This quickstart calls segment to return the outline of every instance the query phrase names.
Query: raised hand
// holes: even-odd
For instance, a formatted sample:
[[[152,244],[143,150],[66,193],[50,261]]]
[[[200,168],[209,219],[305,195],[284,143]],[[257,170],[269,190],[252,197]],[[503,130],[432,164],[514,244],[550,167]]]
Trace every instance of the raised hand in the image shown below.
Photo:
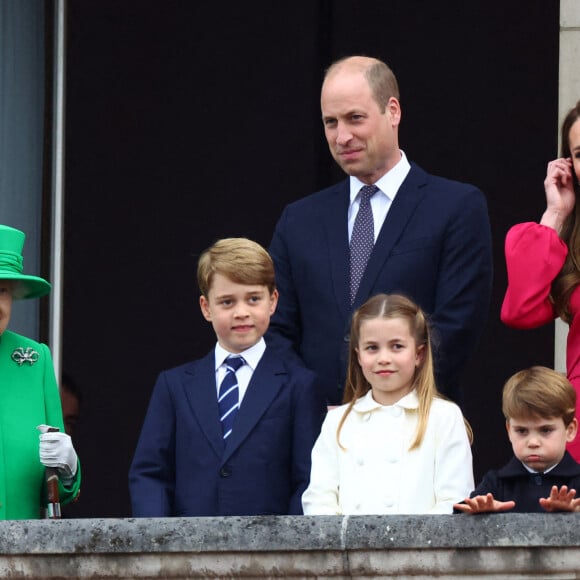
[[[472,514],[507,511],[515,507],[515,502],[513,501],[502,502],[494,499],[493,494],[489,493],[485,495],[479,495],[472,498],[466,498],[463,503],[454,504],[454,508],[465,513]]]
[[[546,177],[544,183],[546,197],[547,207],[540,223],[554,229],[560,233],[563,222],[572,211],[575,205],[575,196],[573,184],[572,162],[570,158],[559,158],[552,161],[548,164]]]
[[[540,498],[539,503],[546,511],[551,512],[559,511],[580,512],[580,498],[575,498],[576,494],[576,489],[569,489],[564,484],[559,490],[557,486],[552,486],[551,492],[549,498]]]

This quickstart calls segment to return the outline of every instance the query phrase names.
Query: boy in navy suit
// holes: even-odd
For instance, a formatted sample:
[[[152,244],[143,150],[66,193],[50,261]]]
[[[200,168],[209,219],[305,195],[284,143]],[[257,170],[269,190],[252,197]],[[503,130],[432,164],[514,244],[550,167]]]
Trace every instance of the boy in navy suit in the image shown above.
[[[301,497],[309,482],[311,450],[320,430],[324,409],[314,373],[286,361],[267,347],[263,338],[278,301],[273,264],[268,253],[259,244],[241,237],[219,240],[201,255],[198,266],[198,281],[201,293],[200,305],[203,316],[212,324],[217,337],[216,347],[204,358],[161,373],[155,386],[130,470],[129,481],[133,515],[138,517],[254,515],[267,514],[302,514]]]
[[[580,487],[580,466],[566,450],[566,445],[574,440],[577,432],[578,424],[575,414],[576,402],[576,392],[564,375],[546,367],[537,366],[516,373],[505,384],[503,394],[503,408],[508,434],[515,455],[502,469],[489,471],[478,486],[464,502],[454,506],[455,510],[471,514],[502,511],[531,512],[580,511],[580,499],[576,498],[576,492]]]

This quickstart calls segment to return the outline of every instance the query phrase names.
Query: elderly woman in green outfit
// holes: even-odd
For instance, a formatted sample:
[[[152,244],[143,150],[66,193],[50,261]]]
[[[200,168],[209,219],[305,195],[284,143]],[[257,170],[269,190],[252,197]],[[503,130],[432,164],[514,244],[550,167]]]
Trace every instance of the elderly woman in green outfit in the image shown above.
[[[23,274],[22,250],[25,237],[24,232],[0,224],[0,459],[0,519],[28,519],[41,517],[41,506],[46,505],[45,468],[55,469],[59,477],[59,496],[62,503],[70,502],[78,494],[80,483],[80,466],[70,438],[64,431],[60,399],[50,352],[47,346],[7,330],[13,300],[35,298],[48,294],[51,288],[50,284],[41,278]],[[47,432],[49,427],[58,428],[59,432]]]

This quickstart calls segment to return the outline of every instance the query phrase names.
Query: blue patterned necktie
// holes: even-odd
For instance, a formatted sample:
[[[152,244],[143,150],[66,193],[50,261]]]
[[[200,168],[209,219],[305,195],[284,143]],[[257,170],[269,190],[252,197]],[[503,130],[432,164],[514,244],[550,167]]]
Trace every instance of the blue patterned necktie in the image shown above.
[[[225,362],[227,368],[225,376],[219,388],[218,401],[220,420],[222,425],[223,437],[224,441],[231,434],[234,420],[239,408],[239,391],[236,371],[245,364],[245,360],[239,356],[229,356]]]
[[[355,220],[351,237],[350,246],[350,303],[353,304],[363,275],[374,245],[374,225],[372,209],[370,202],[371,197],[378,191],[378,187],[374,185],[366,185],[361,188],[360,193],[360,205]]]

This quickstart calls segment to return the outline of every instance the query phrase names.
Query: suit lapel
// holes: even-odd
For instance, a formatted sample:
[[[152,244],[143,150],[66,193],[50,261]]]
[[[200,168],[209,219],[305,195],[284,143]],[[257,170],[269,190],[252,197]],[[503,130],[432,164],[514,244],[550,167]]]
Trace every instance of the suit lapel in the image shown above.
[[[393,248],[403,233],[408,222],[424,195],[423,186],[427,182],[428,175],[416,165],[411,164],[411,169],[398,191],[396,196],[390,208],[379,234],[360,284],[357,295],[355,299],[354,308],[358,308],[362,304],[372,295],[375,282],[379,273],[385,269],[385,264]]]
[[[329,201],[328,206],[323,209],[324,213],[323,223],[327,224],[325,228],[327,238],[333,289],[336,302],[343,317],[348,317],[350,311],[349,296],[350,256],[348,235],[349,179],[336,185],[331,195],[335,197]]]
[[[185,395],[188,400],[190,407],[202,430],[217,455],[221,457],[223,453],[224,445],[217,402],[217,395],[215,373],[215,357],[213,349],[212,352],[185,371],[184,384]]]
[[[266,349],[263,356],[253,374],[234,423],[233,430],[226,442],[222,460],[224,464],[250,433],[277,395],[284,382],[287,374],[281,362],[273,357],[270,350]]]

